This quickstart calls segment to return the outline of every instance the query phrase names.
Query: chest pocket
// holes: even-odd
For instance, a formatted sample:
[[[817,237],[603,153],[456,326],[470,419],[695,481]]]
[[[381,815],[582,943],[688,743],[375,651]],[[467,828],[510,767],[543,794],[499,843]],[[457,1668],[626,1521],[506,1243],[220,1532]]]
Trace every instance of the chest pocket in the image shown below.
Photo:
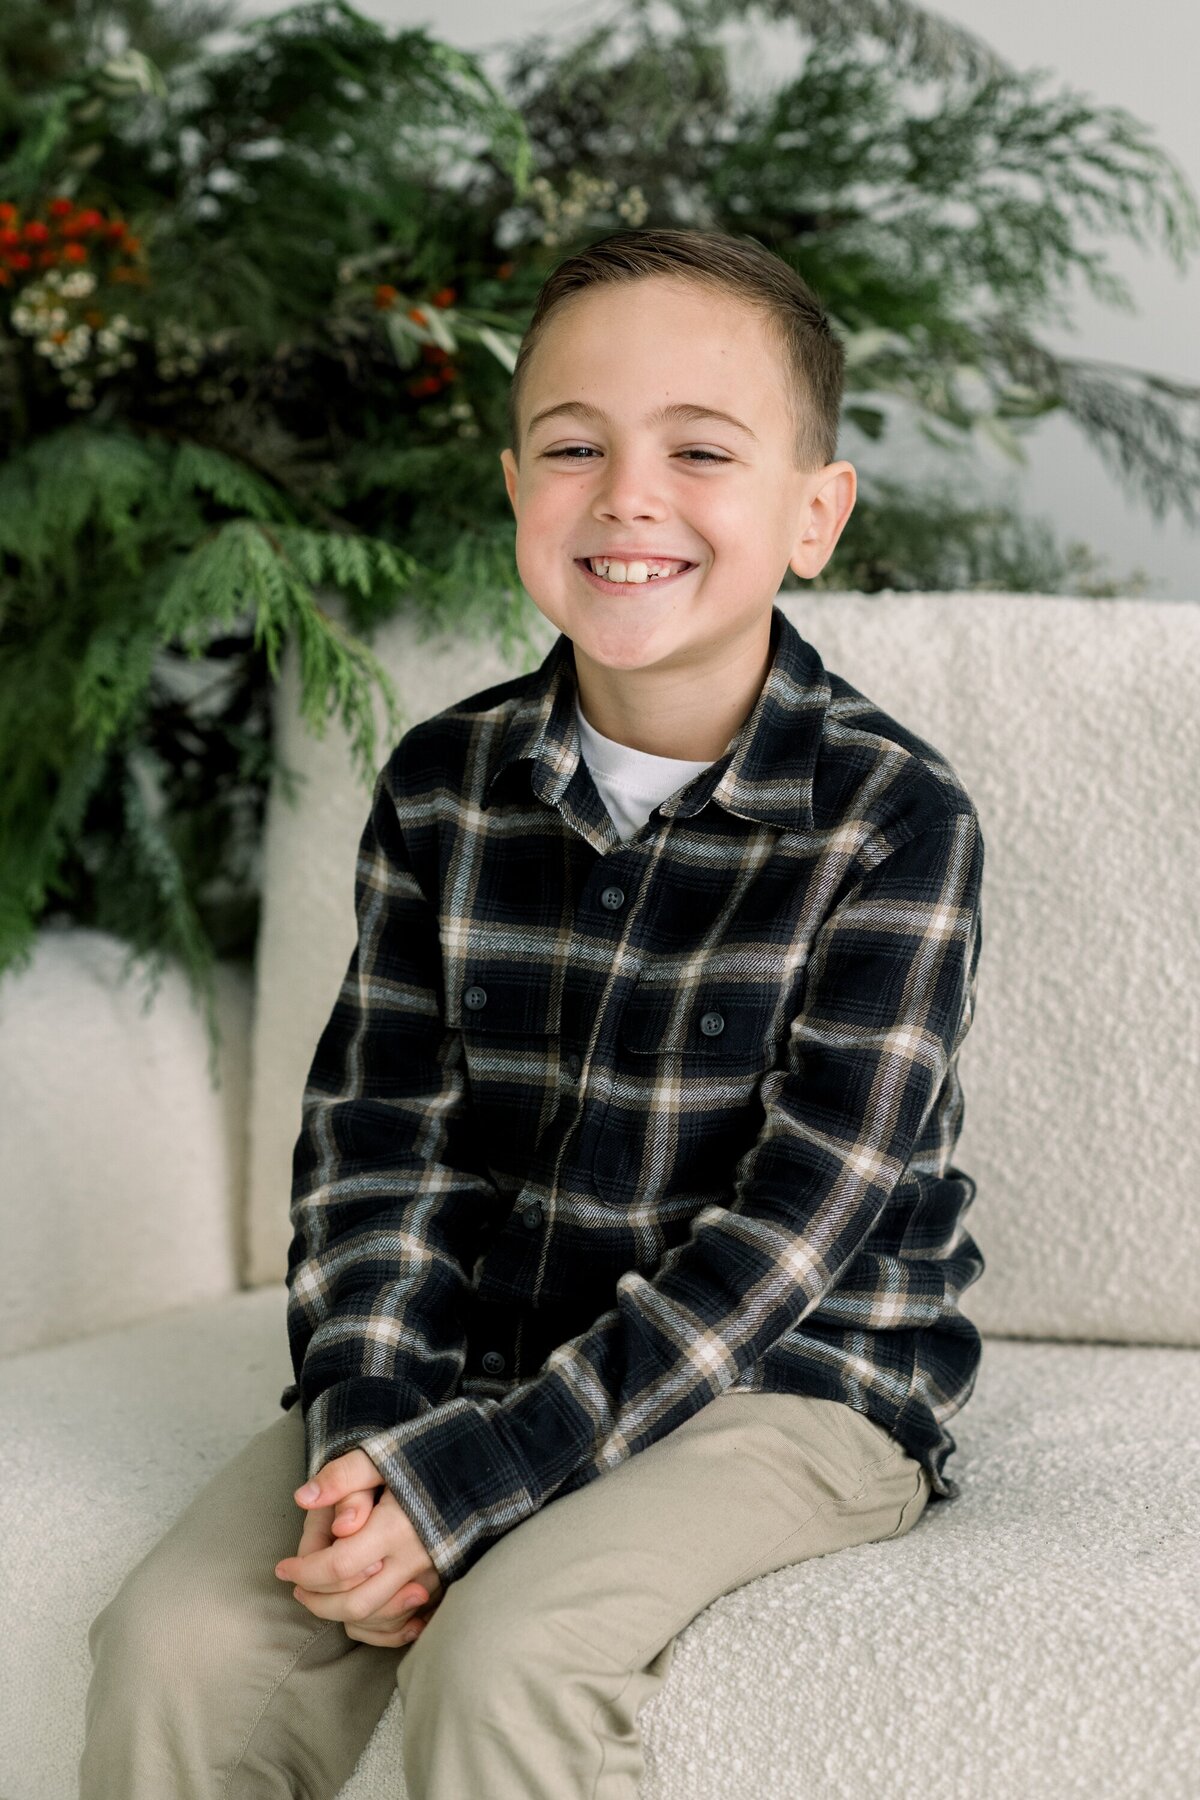
[[[708,1063],[766,1068],[773,1060],[777,1045],[775,1022],[777,996],[714,986],[683,1002],[672,989],[638,990],[630,999],[621,1020],[618,1035],[622,1050],[634,1058],[679,1056],[693,1069]]]
[[[775,1065],[777,1046],[775,1024],[777,990],[723,984],[716,978],[685,997],[669,987],[635,988],[616,1027],[618,1052],[611,1097],[593,1140],[592,1181],[597,1198],[614,1207],[655,1204],[666,1221],[675,1207],[690,1215],[696,1195],[720,1192],[762,1120],[754,1095],[761,1075]]]
[[[559,1033],[560,1019],[550,972],[521,964],[490,961],[467,963],[462,979],[446,993],[446,1022],[453,1027],[484,1038],[540,1038]]]
[[[531,1159],[552,1111],[558,1071],[560,998],[553,973],[520,963],[466,958],[458,985],[447,988],[446,1023],[460,1032],[470,1098],[471,1135],[482,1148],[490,1173],[519,1182],[526,1180]]]

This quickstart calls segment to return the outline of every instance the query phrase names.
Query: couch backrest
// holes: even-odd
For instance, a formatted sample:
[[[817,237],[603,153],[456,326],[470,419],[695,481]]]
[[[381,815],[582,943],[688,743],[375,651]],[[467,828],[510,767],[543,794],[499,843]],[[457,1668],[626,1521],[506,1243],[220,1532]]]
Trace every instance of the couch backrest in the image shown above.
[[[1200,1345],[1200,779],[1200,604],[979,594],[782,595],[778,604],[830,668],[949,757],[978,808],[986,844],[983,932],[976,1019],[959,1056],[965,1115],[955,1162],[978,1183],[969,1224],[988,1265],[965,1308],[984,1334]],[[264,916],[258,950],[246,1280],[278,1282],[286,1266],[290,1166],[305,1076],[354,943],[353,868],[371,794],[352,773],[346,736],[335,722],[318,742],[300,721],[294,647],[285,663],[276,712],[281,757],[308,780],[296,808],[272,795],[264,849]],[[455,636],[424,641],[412,620],[391,621],[374,642],[412,723],[539,662],[557,633],[528,601],[538,655],[507,663],[494,648]]]

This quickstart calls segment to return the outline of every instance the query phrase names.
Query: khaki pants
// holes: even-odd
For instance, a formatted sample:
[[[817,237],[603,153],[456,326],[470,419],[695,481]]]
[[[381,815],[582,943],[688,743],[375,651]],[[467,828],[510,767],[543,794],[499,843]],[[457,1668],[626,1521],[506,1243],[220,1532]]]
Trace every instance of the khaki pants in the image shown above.
[[[719,1395],[668,1436],[519,1524],[446,1588],[422,1635],[408,1648],[383,1648],[349,1639],[342,1622],[316,1619],[272,1572],[278,1559],[296,1554],[304,1518],[292,1495],[305,1478],[302,1417],[298,1405],[255,1436],[205,1485],[165,1535],[131,1571],[88,1630],[94,1666],[87,1697],[80,1800],[328,1800],[346,1784],[397,1686],[403,1698],[403,1763],[410,1800],[635,1800],[643,1764],[636,1714],[663,1684],[677,1634],[713,1600],[773,1570],[849,1546],[907,1534],[930,1498],[928,1474],[885,1430],[840,1402],[803,1396],[743,1393]]]

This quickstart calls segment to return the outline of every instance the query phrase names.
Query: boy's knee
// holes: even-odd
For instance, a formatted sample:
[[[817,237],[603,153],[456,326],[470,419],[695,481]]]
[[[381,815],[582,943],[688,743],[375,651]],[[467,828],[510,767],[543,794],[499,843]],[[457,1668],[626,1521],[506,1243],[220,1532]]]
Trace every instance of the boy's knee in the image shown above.
[[[575,1665],[594,1661],[588,1647],[560,1621],[526,1603],[518,1614],[510,1603],[506,1608],[479,1602],[471,1595],[469,1582],[452,1584],[425,1631],[401,1664],[406,1700],[417,1689],[413,1705],[436,1703],[439,1710],[461,1711],[466,1718],[504,1711],[507,1696],[532,1687],[552,1689]]]
[[[210,1648],[213,1661],[226,1661],[239,1639],[238,1621],[222,1603],[220,1594],[208,1591],[199,1583],[169,1572],[162,1559],[151,1557],[127,1575],[113,1596],[92,1621],[88,1631],[88,1643],[93,1662],[129,1666],[143,1685],[194,1681],[203,1672]]]
[[[115,1593],[92,1621],[88,1631],[88,1644],[93,1662],[121,1657],[135,1659],[144,1666],[147,1678],[170,1657],[173,1643],[178,1643],[182,1636],[178,1596],[171,1614],[164,1614],[166,1598],[160,1583],[140,1565],[127,1575]]]

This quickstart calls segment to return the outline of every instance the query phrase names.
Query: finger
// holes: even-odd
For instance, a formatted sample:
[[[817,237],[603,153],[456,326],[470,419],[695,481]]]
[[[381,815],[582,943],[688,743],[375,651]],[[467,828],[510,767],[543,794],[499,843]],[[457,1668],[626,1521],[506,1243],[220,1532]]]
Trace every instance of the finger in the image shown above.
[[[370,1515],[373,1509],[373,1496],[370,1490],[360,1490],[347,1496],[335,1505],[331,1529],[336,1533],[341,1526],[340,1536],[344,1536],[357,1529]]]
[[[410,1622],[419,1616],[419,1609],[427,1603],[427,1597],[420,1585],[406,1584],[376,1608],[375,1612],[361,1621],[377,1628],[392,1627]]]
[[[355,1449],[334,1458],[313,1477],[296,1490],[294,1496],[297,1504],[306,1508],[333,1503],[349,1494],[365,1487],[382,1485],[382,1477],[369,1457],[363,1451]]]
[[[395,1595],[395,1576],[385,1566],[380,1572],[340,1591],[310,1590],[298,1584],[293,1589],[294,1597],[317,1617],[321,1619],[360,1622],[369,1618]]]
[[[334,1600],[360,1589],[385,1569],[383,1564],[375,1564],[368,1570],[337,1585],[319,1590],[311,1590],[298,1583],[293,1586],[294,1595],[307,1605],[310,1599],[325,1598]],[[339,1614],[326,1614],[321,1616],[343,1616]]]
[[[301,1535],[300,1546],[294,1555],[281,1559],[276,1565],[276,1572],[282,1578],[318,1590],[326,1586],[334,1587],[364,1570],[373,1561],[378,1560],[386,1552],[375,1542],[367,1542],[362,1531],[333,1536],[334,1508],[330,1506],[308,1516]]]
[[[344,1627],[348,1634],[357,1637],[361,1634],[372,1634],[393,1646],[415,1641],[427,1627],[429,1621],[416,1614],[393,1613],[388,1604],[375,1613],[358,1620],[344,1621]]]
[[[319,1509],[306,1515],[296,1556],[302,1558],[321,1550],[327,1549],[336,1541],[331,1534],[333,1509],[328,1507]]]
[[[281,1580],[305,1586],[328,1586],[329,1591],[347,1591],[368,1575],[378,1573],[384,1559],[378,1555],[369,1564],[364,1558],[370,1554],[370,1547],[363,1544],[361,1539],[356,1540],[357,1548],[351,1552],[342,1551],[342,1557],[351,1556],[356,1560],[349,1566],[350,1572],[339,1579],[333,1578],[327,1583],[320,1583],[315,1576],[309,1577],[307,1572],[316,1566],[320,1556],[335,1546],[341,1549],[342,1541],[331,1536],[331,1507],[309,1516],[305,1524],[296,1556],[282,1559],[275,1567],[275,1575]]]
[[[346,1622],[343,1628],[350,1638],[373,1646],[397,1649],[405,1647],[414,1642],[419,1633],[406,1628],[392,1631],[379,1631],[364,1625]]]
[[[367,1524],[349,1538],[333,1541],[329,1546],[305,1555],[282,1559],[276,1566],[275,1572],[281,1579],[291,1581],[313,1593],[338,1593],[360,1580],[375,1563],[382,1562],[388,1553],[387,1544],[380,1541],[382,1535]],[[393,1564],[393,1580],[400,1573]]]

